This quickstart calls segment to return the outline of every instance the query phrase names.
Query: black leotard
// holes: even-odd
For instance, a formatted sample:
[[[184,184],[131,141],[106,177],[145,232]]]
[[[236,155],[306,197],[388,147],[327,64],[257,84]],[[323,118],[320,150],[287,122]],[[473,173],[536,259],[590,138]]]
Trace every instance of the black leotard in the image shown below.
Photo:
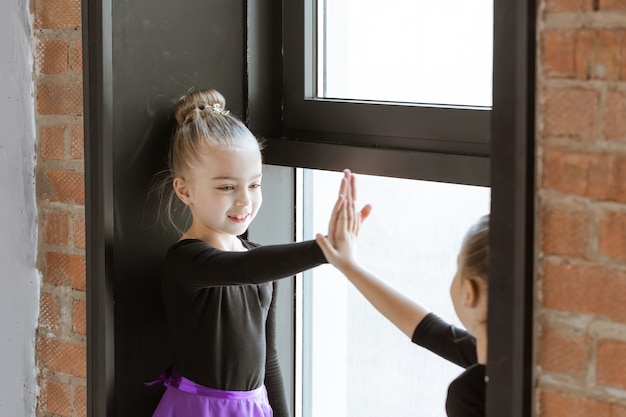
[[[431,312],[417,325],[412,338],[413,342],[466,369],[463,373],[453,380],[448,389],[448,394],[446,402],[446,409],[448,417],[485,417],[485,412],[486,385],[485,380],[485,366],[477,363],[476,348],[476,342],[474,337],[466,331],[458,328],[445,322]]]
[[[250,250],[242,252],[221,251],[200,240],[187,239],[174,244],[168,252],[164,266],[162,288],[174,354],[174,366],[177,372],[200,385],[228,391],[250,391],[265,383],[275,416],[288,416],[284,387],[275,346],[275,300],[273,296],[277,279],[288,277],[327,261],[315,241],[282,245],[260,246],[244,240],[244,244]]]

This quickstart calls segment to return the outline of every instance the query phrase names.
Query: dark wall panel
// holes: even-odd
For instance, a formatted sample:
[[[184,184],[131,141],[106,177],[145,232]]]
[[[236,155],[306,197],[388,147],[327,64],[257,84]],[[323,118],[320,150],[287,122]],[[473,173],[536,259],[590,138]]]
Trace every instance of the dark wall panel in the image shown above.
[[[143,383],[157,377],[171,362],[159,285],[159,267],[167,248],[177,237],[173,232],[165,234],[162,226],[156,223],[158,198],[149,192],[157,172],[165,169],[167,150],[174,123],[171,113],[173,99],[192,89],[214,86],[224,94],[229,108],[236,114],[244,115],[246,91],[245,75],[245,11],[243,2],[211,0],[112,0],[111,8],[110,49],[110,62],[104,57],[104,65],[110,65],[110,83],[104,86],[109,98],[105,100],[105,111],[111,113],[111,137],[102,138],[112,143],[113,243],[109,255],[113,273],[114,323],[114,410],[106,414],[118,416],[150,416],[163,391],[162,384],[147,388]]]

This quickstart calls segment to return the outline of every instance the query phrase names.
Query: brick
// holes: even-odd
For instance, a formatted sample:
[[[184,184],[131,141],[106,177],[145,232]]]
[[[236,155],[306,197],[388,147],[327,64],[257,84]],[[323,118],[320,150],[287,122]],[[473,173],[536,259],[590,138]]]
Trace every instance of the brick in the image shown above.
[[[592,10],[592,0],[545,0],[545,6],[546,12],[550,13],[569,12],[579,12],[588,11]]]
[[[41,409],[48,413],[58,416],[63,416],[72,417],[72,396],[71,387],[67,384],[46,380],[42,385],[40,404]]]
[[[84,291],[86,291],[86,260],[85,256],[71,255],[70,256],[69,272],[70,270],[72,274],[69,274],[70,282],[70,286],[74,289]]]
[[[74,300],[72,310],[72,329],[74,333],[82,335],[86,335],[86,302],[82,300]]]
[[[77,417],[87,417],[87,387],[82,385],[76,385],[74,392],[74,398],[73,409]]]
[[[621,66],[621,49],[624,44],[623,40],[625,32],[621,30],[581,30],[577,36],[576,49],[576,78],[584,79],[616,80],[620,78]]]
[[[68,82],[52,83],[44,82],[38,84],[37,99],[37,110],[40,115],[82,115],[83,111],[82,82]]]
[[[626,94],[619,92],[607,92],[602,120],[603,127],[602,131],[603,135],[606,139],[626,142]]]
[[[44,215],[43,233],[45,242],[58,245],[67,245],[69,240],[69,214],[66,212],[47,211]]]
[[[601,255],[616,259],[626,260],[626,212],[619,212],[605,211],[599,215],[599,251]]]
[[[618,387],[622,389],[626,389],[626,372],[623,371],[626,369],[626,343],[622,341],[606,339],[602,339],[598,341],[597,352],[597,382],[602,385]]]
[[[539,365],[545,370],[551,372],[579,375],[586,373],[587,363],[590,358],[590,337],[586,334],[578,334],[570,329],[553,327],[549,325],[543,325],[540,332],[539,345]]]
[[[67,267],[69,255],[53,252],[46,252],[45,257],[45,272],[43,275],[43,281],[52,285],[59,286],[65,285],[69,283],[69,279],[65,270]]]
[[[539,271],[540,299],[543,306],[549,308],[564,311],[605,317],[626,323],[626,272],[597,265],[577,265],[566,263],[545,261],[540,264]]]
[[[560,192],[564,194],[582,196],[603,201],[626,202],[626,156],[622,154],[599,154],[578,152],[566,149],[556,149],[546,148],[543,152],[541,178],[541,188]]]
[[[588,185],[586,195],[591,198],[606,201],[610,201],[622,203],[626,203],[626,181],[623,180],[626,178],[626,155],[614,154],[606,154],[602,155],[589,155],[590,162],[587,183]]]
[[[590,158],[588,154],[573,152],[568,150],[552,149],[544,149],[543,156],[541,183],[542,188],[561,192],[565,194],[586,195],[589,186],[588,181],[588,175],[590,167]]]
[[[582,258],[586,257],[589,245],[589,217],[585,207],[565,202],[552,202],[545,203],[541,211],[540,226],[541,224],[541,248],[545,255],[551,255],[568,256]]]
[[[73,159],[84,159],[84,132],[83,125],[74,125],[71,127],[71,131],[70,135],[71,137],[70,152],[70,157]]]
[[[85,200],[85,190],[84,173],[80,172],[63,170],[53,170],[46,172],[46,177],[53,192],[46,194],[47,199],[58,202],[69,203],[84,204]]]
[[[33,0],[34,27],[37,29],[50,29],[77,28],[81,26],[81,0]]]
[[[86,291],[86,261],[84,256],[72,255],[53,252],[47,252],[45,256],[46,266],[46,272],[44,276],[44,280],[54,285],[69,285],[71,288],[83,291]]]
[[[65,73],[68,68],[68,45],[67,41],[61,40],[40,40],[37,44],[35,54],[36,52],[36,61],[39,74],[58,74]]]
[[[39,152],[40,157],[45,160],[62,160],[65,156],[65,128],[61,126],[43,126],[41,129],[41,144]]]
[[[626,417],[626,408],[620,405],[582,397],[572,394],[552,391],[540,390],[538,399],[539,405],[539,417]]]
[[[626,0],[599,0],[599,9],[602,10],[626,10]]]
[[[40,337],[38,340],[38,349],[40,358],[44,368],[53,371],[64,373],[82,378],[86,377],[86,346],[74,342],[62,341],[46,337]]]
[[[82,53],[82,41],[74,41],[70,43],[69,50],[69,67],[72,72],[79,74],[83,72]]]
[[[77,214],[72,218],[73,232],[73,246],[77,248],[86,249],[85,222],[85,218],[84,214]]]
[[[543,116],[542,134],[561,137],[567,137],[590,140],[598,123],[599,92],[581,88],[548,88],[545,92],[545,101],[540,111]]]
[[[573,78],[575,75],[575,36],[576,32],[571,30],[553,30],[551,31],[545,31],[541,36],[542,55],[541,57],[545,76],[550,77],[563,78]]]
[[[54,329],[58,328],[59,320],[59,312],[57,303],[55,298],[53,294],[49,293],[41,293],[40,300],[39,326],[49,329]]]

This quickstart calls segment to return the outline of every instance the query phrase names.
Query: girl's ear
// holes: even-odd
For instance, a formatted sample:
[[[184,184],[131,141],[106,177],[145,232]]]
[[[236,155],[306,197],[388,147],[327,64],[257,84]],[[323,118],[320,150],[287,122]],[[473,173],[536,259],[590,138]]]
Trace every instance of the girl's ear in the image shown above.
[[[478,304],[480,295],[480,290],[478,282],[474,279],[470,278],[465,278],[462,285],[463,299],[464,305],[467,307],[474,307]]]
[[[184,178],[178,177],[173,180],[173,187],[177,196],[185,205],[189,205],[190,197],[190,192],[189,187],[187,182]]]

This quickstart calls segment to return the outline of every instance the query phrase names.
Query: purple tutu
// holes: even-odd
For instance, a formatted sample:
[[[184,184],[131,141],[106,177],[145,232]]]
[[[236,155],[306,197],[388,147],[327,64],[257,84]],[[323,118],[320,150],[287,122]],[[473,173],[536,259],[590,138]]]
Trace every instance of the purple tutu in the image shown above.
[[[265,385],[251,391],[227,391],[205,387],[183,377],[174,371],[153,382],[163,381],[167,388],[152,417],[272,417],[273,413],[269,402]]]

